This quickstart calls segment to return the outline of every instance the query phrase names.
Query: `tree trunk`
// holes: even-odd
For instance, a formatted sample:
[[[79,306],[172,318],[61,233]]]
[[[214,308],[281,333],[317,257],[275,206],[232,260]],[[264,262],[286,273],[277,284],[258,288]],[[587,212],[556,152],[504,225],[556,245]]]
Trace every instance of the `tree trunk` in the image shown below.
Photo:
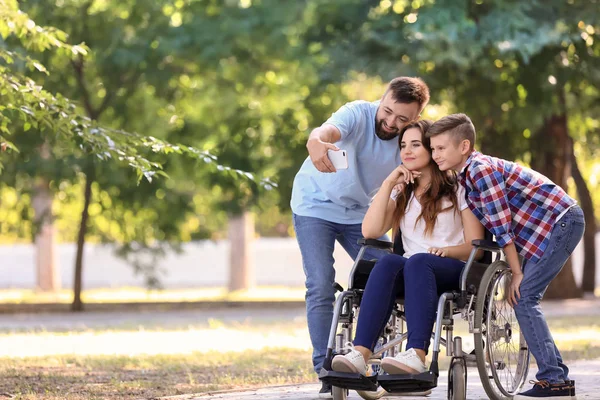
[[[558,185],[566,189],[566,180],[570,173],[570,158],[571,152],[570,148],[571,144],[568,133],[566,113],[560,115],[556,114],[552,115],[545,120],[544,124],[532,142],[532,167],[536,170],[545,175]],[[559,274],[552,282],[546,293],[545,297],[558,299],[575,298],[581,297],[582,293],[575,281],[573,273],[571,261],[569,259]]]
[[[75,265],[74,286],[74,296],[71,311],[83,311],[84,306],[81,299],[82,283],[83,257],[88,218],[92,192],[91,188],[95,178],[95,166],[91,160],[86,172],[86,178],[84,192],[84,204],[81,216],[80,227],[78,234]],[[90,119],[96,122],[104,110],[108,107],[112,93],[106,96],[101,106],[97,109],[93,107],[90,92],[87,87],[84,71],[84,57],[80,54],[78,60],[72,60],[71,64],[74,69],[75,74],[81,94],[83,105]],[[87,12],[82,15],[86,16]]]
[[[34,210],[34,223],[36,227],[36,232],[35,236],[37,283],[38,289],[42,291],[55,291],[61,289],[60,277],[56,260],[55,237],[55,232],[52,211],[53,196],[50,190],[48,180],[43,178],[38,178],[35,184],[34,192],[32,200],[32,206]]]
[[[230,292],[238,290],[242,290],[251,288],[255,286],[254,259],[253,255],[254,227],[254,219],[252,213],[245,211],[242,215],[231,216],[229,220],[230,263],[230,272],[228,289]]]
[[[584,179],[578,167],[574,151],[571,145],[571,165],[572,175],[576,185],[580,205],[583,209],[586,226],[583,238],[584,251],[583,260],[583,274],[581,290],[585,293],[594,293],[596,282],[596,259],[595,236],[597,230],[594,212],[594,204],[590,192]]]
[[[86,177],[84,192],[84,204],[81,216],[80,226],[78,235],[75,265],[74,286],[74,296],[71,311],[83,311],[84,307],[81,299],[82,283],[83,256],[85,241],[85,237],[87,229],[87,223],[89,215],[89,206],[91,201],[92,189],[92,184],[95,178],[93,165],[92,165]]]

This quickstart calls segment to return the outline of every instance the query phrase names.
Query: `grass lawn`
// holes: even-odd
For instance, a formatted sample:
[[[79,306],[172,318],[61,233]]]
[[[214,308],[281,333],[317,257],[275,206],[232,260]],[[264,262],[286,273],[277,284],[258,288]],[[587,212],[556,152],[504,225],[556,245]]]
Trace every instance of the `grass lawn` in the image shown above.
[[[117,399],[134,399],[242,388],[309,382],[315,382],[309,353],[286,349],[264,349],[240,353],[196,353],[189,355],[118,356],[52,356],[37,358],[0,358],[0,396],[16,399]]]

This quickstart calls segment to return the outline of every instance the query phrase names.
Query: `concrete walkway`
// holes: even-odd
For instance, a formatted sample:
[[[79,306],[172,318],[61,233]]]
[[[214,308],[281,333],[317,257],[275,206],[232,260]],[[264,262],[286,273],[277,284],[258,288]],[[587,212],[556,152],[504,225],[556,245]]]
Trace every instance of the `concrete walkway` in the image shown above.
[[[321,384],[305,384],[264,388],[256,390],[209,393],[200,395],[171,396],[162,399],[177,400],[203,400],[207,399],[216,400],[224,399],[251,400],[310,400],[319,398],[317,394]],[[576,382],[577,399],[600,399],[600,359],[568,363],[571,370],[571,376]],[[477,370],[469,367],[468,372],[467,400],[487,400],[488,398],[481,384]],[[423,398],[431,400],[445,400],[447,396],[447,376],[445,371],[440,377],[437,388],[427,397],[387,396],[383,399],[416,399]],[[362,399],[356,392],[351,391],[348,400]],[[535,379],[535,368],[529,373],[529,379]],[[526,384],[525,389],[531,386]]]

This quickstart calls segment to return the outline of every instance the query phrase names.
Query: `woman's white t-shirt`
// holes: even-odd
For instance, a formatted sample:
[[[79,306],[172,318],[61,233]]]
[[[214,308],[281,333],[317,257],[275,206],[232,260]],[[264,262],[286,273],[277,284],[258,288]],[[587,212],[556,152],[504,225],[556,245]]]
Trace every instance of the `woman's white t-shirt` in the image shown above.
[[[458,206],[460,211],[457,211],[453,208],[438,214],[436,222],[433,231],[427,235],[425,233],[425,222],[422,217],[417,223],[417,219],[421,213],[422,209],[421,205],[415,197],[413,193],[407,207],[406,212],[400,223],[400,227],[403,247],[405,252],[404,257],[409,257],[418,253],[426,253],[430,247],[442,247],[459,245],[464,243],[464,231],[461,216],[461,212],[468,207],[465,198],[465,193],[463,187],[459,185],[456,193]],[[452,203],[449,199],[444,199],[442,209],[451,207]]]

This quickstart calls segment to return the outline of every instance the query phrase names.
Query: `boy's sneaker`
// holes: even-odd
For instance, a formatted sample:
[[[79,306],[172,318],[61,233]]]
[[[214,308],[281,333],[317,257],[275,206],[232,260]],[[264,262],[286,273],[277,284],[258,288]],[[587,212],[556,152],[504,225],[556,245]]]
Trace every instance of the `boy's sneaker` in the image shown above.
[[[534,386],[530,389],[515,396],[513,400],[523,400],[546,399],[546,398],[554,400],[572,400],[576,399],[575,392],[575,381],[568,381],[564,383],[552,384],[544,380],[541,381],[530,381]]]
[[[329,383],[323,382],[322,381],[322,386],[319,392],[319,398],[330,399],[334,398],[333,397],[332,392],[332,387]]]
[[[353,343],[347,343],[345,347],[351,351],[344,355],[337,355],[333,358],[332,363],[332,370],[337,372],[354,373],[359,373],[366,376],[367,366],[365,362],[364,357],[359,351],[354,349]]]
[[[424,372],[428,369],[421,360],[414,349],[410,349],[400,353],[394,357],[385,357],[381,362],[381,366],[386,373],[390,374],[419,374]]]

